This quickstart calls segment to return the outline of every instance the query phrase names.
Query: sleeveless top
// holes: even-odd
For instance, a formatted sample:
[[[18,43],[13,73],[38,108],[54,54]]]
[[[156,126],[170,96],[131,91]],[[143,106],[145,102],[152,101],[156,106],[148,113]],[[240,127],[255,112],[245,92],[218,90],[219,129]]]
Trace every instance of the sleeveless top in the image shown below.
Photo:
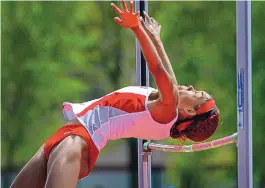
[[[148,98],[151,93],[157,91],[156,89],[150,87],[136,86],[130,86],[118,90],[97,99],[82,103],[76,103],[64,102],[62,108],[63,115],[65,120],[68,121],[76,117],[81,123],[85,127],[99,151],[106,145],[108,140],[114,140],[124,138],[134,138],[150,140],[160,140],[168,138],[170,135],[170,129],[177,118],[176,116],[171,122],[164,124],[156,122],[152,117],[147,107]]]

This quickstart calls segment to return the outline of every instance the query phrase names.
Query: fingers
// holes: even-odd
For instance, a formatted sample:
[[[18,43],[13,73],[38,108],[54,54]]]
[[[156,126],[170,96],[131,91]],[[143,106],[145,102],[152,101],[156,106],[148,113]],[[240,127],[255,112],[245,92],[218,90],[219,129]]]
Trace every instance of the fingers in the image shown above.
[[[144,21],[141,15],[139,18],[139,20],[142,24]]]
[[[124,11],[128,11],[125,1],[126,0],[122,0],[122,4]]]
[[[145,21],[146,19],[147,24],[150,24],[151,22],[150,18],[146,12],[144,10]]]
[[[144,26],[145,27],[143,18],[142,18],[140,15],[139,20],[143,27]]]
[[[156,24],[156,20],[155,22],[154,18],[150,18],[150,22],[153,24]]]
[[[134,6],[133,5],[133,1],[130,1],[130,12],[133,13]]]
[[[111,3],[111,5],[115,12],[120,15],[123,13],[115,4]]]
[[[138,17],[140,15],[140,11],[138,11],[134,14]]]
[[[139,20],[142,25],[146,28],[145,22],[143,18],[144,17],[139,17]]]
[[[154,24],[155,22],[156,24],[156,20],[152,17],[149,17],[149,16],[145,11],[145,15],[149,20],[149,22]]]
[[[144,14],[146,19],[145,19],[147,24],[150,25],[152,25],[154,27],[158,27],[160,31],[161,27],[161,26],[154,18],[150,17],[149,16],[144,10]]]
[[[149,19],[150,19],[149,15],[144,11],[143,12],[145,17]]]
[[[139,19],[141,24],[145,31],[149,30],[147,29],[143,18],[141,16]]]
[[[159,25],[155,19],[151,17],[149,17],[149,16],[144,10],[144,15],[146,19],[148,24],[154,24]]]
[[[123,26],[121,19],[117,17],[115,17],[114,20],[118,25]]]

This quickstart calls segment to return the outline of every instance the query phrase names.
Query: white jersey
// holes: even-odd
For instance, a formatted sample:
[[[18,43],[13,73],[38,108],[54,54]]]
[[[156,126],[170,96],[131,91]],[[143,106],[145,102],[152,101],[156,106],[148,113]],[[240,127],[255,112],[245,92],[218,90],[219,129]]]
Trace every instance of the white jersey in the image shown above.
[[[68,121],[76,117],[82,124],[86,128],[98,150],[100,150],[106,145],[108,140],[114,140],[124,138],[136,138],[150,140],[160,140],[168,138],[170,135],[170,130],[173,124],[177,120],[177,116],[170,123],[163,124],[156,122],[152,117],[147,107],[148,97],[151,93],[157,91],[151,87],[133,86],[129,86],[113,92],[100,98],[82,103],[73,103],[65,102],[62,108],[65,120]]]

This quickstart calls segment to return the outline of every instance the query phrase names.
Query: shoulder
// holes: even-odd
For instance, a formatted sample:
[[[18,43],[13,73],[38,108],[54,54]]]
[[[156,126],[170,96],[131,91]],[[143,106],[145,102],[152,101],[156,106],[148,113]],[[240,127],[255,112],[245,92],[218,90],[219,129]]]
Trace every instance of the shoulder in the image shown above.
[[[178,113],[177,109],[173,108],[172,109],[172,105],[167,105],[163,103],[162,103],[160,99],[157,99],[153,101],[148,101],[147,106],[148,109],[151,115],[154,120],[160,123],[168,123],[172,121],[177,115]]]

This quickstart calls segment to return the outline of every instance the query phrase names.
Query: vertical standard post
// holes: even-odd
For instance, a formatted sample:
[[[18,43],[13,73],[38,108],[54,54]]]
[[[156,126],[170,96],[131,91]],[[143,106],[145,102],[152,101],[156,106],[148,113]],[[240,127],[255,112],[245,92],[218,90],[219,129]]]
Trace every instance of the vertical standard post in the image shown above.
[[[143,148],[143,143],[147,141],[145,140],[138,139],[137,143],[138,147],[138,188],[151,188],[151,152],[144,151]],[[137,40],[136,43],[136,65],[137,81],[137,85],[140,86],[149,86],[149,75],[147,66],[143,55],[141,52],[140,46]],[[140,15],[144,18],[143,10],[144,11],[148,12],[148,7],[147,0],[144,0],[140,1],[135,1],[136,6],[136,11],[140,11]]]
[[[252,162],[252,70],[251,35],[251,1],[236,1],[236,14],[237,36],[237,101],[237,105],[238,141],[238,188],[253,188],[253,179],[252,175],[253,171]]]

